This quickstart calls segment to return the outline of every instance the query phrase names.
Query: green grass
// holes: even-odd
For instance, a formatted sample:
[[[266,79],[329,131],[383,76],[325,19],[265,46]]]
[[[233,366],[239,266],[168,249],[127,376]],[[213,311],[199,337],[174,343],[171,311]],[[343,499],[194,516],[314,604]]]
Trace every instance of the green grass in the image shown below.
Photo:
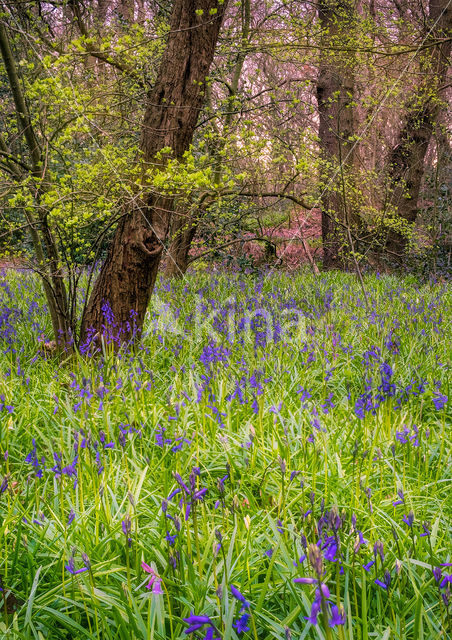
[[[438,409],[432,400],[441,394],[450,398],[451,328],[451,290],[448,286],[418,285],[413,278],[366,277],[371,309],[367,312],[356,279],[343,273],[324,276],[271,274],[267,279],[226,274],[195,274],[178,283],[160,282],[150,309],[141,346],[134,352],[115,354],[108,343],[96,358],[73,356],[62,362],[40,355],[39,335],[51,336],[38,282],[30,275],[10,272],[1,279],[0,314],[0,480],[5,479],[0,497],[0,574],[2,582],[0,638],[183,638],[189,613],[210,616],[221,638],[368,640],[372,638],[414,640],[447,638],[451,628],[446,585],[440,588],[431,569],[451,561],[451,402]],[[322,529],[339,547],[334,555],[323,559],[323,580],[331,594],[315,626],[307,622],[316,585],[294,583],[294,578],[316,576],[308,560],[293,563],[305,554],[304,543],[317,544]],[[382,362],[391,366],[390,389],[376,409],[357,416],[356,403],[370,377],[373,401],[380,385]],[[195,489],[208,488],[186,519],[180,493],[167,502],[166,517],[161,504],[179,485],[173,474],[178,473],[187,485],[192,468]],[[238,635],[235,626],[241,604],[230,594],[233,583],[250,603],[249,631]],[[257,328],[239,331],[242,317],[262,325],[266,313],[270,328],[267,343],[256,338]],[[287,328],[290,309],[301,322],[276,341],[273,334],[279,320]],[[345,625],[328,627],[332,604],[343,608],[346,614]],[[145,589],[150,577],[140,566],[143,561],[154,569],[162,594]],[[383,542],[383,556],[366,572],[376,541]],[[73,576],[65,567],[73,554],[76,570],[89,565],[89,570]],[[392,578],[388,590],[375,583],[387,570]],[[393,506],[398,490],[403,490],[404,504]],[[367,542],[356,551],[358,529]],[[122,530],[126,515],[131,519],[130,534]],[[70,473],[77,443],[76,477]],[[216,348],[214,362],[205,347],[211,343]],[[411,529],[401,518],[414,512]],[[36,441],[36,457],[27,458]],[[442,567],[443,576],[452,573],[452,567]],[[204,638],[205,627],[192,637]],[[176,536],[173,547],[164,536]],[[120,427],[127,431],[121,444]]]

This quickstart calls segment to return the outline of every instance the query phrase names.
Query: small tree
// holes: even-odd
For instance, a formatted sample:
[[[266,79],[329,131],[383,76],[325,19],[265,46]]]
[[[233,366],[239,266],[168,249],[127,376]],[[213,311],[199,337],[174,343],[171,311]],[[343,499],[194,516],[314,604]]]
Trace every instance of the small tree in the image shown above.
[[[146,184],[153,174],[164,168],[167,155],[180,161],[191,144],[198,117],[205,95],[205,82],[212,62],[226,4],[217,0],[201,0],[195,4],[192,0],[175,0],[172,11],[168,40],[154,85],[147,95],[145,114],[141,132],[139,161],[142,169],[141,183],[143,187],[129,206],[118,225],[109,252],[96,281],[82,319],[81,334],[82,341],[101,335],[105,321],[106,306],[114,318],[117,330],[116,336],[119,343],[129,340],[142,327],[146,311],[156,278],[173,211],[173,197],[146,191]]]

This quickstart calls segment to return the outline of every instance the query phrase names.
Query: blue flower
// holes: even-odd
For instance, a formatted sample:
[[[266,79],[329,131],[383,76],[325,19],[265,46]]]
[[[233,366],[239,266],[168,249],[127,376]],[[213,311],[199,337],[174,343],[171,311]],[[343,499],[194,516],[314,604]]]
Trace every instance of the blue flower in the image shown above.
[[[167,531],[165,538],[172,547],[175,543],[177,536],[177,534],[173,536]]]
[[[413,526],[414,520],[414,515],[413,511],[410,511],[408,515],[404,515],[402,519],[410,528]]]
[[[8,486],[8,476],[6,475],[3,479],[3,480],[0,486],[0,493],[4,493],[7,490]]]
[[[314,625],[317,625],[318,621],[317,618],[319,613],[321,609],[321,602],[316,600],[314,600],[311,606],[311,609],[309,617],[305,617],[305,619],[309,622]]]
[[[200,630],[204,627],[207,626],[203,640],[220,640],[220,638],[214,638],[214,631],[217,631],[216,627],[208,616],[203,615],[199,616],[192,614],[188,617],[183,620],[190,626],[183,633],[188,634],[193,633]]]
[[[379,579],[375,579],[375,584],[386,590],[388,589],[391,583],[391,576],[388,570],[387,569],[384,573],[383,581]]]
[[[249,608],[250,604],[241,593],[235,586],[231,584],[230,586],[233,597],[237,599],[242,605],[241,610],[242,611]]]
[[[436,392],[434,393],[433,402],[434,404],[436,409],[439,410],[443,409],[449,398],[445,395],[440,393],[441,392]]]
[[[86,566],[80,569],[76,570],[75,567],[75,563],[73,555],[71,555],[69,559],[67,564],[65,566],[66,570],[72,575],[75,575],[88,571],[88,567]]]
[[[249,631],[248,622],[250,615],[249,613],[244,613],[240,618],[236,620],[233,624],[238,634]]]
[[[342,611],[340,612],[338,607],[335,605],[331,605],[331,617],[329,621],[329,626],[332,627],[340,625],[344,625],[346,620],[346,616],[345,612],[341,606]]]
[[[202,501],[207,492],[207,488],[196,489],[196,477],[200,475],[200,471],[197,467],[192,469],[189,478],[189,486],[185,483],[179,473],[175,472],[173,474],[175,479],[180,486],[171,492],[167,499],[169,501],[176,495],[180,493],[185,494],[181,500],[179,505],[185,504],[185,520],[188,520],[192,507],[195,505],[196,501]]]

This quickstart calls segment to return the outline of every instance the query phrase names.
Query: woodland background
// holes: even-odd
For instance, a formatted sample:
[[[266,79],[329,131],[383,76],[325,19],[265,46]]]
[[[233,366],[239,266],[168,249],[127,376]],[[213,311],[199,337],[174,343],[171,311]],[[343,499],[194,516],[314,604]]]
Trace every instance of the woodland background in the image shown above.
[[[346,269],[361,275],[364,270],[412,270],[444,279],[451,273],[451,82],[450,67],[452,11],[450,0],[323,0],[319,2],[246,0],[235,2],[173,0],[56,0],[49,2],[25,0],[1,3],[0,26],[0,177],[1,245],[5,260],[15,259],[41,274],[56,340],[84,342],[102,329],[106,302],[120,326],[121,342],[141,327],[159,268],[171,277],[182,277],[189,266],[203,270],[212,261],[237,268],[290,267],[308,263],[316,274],[321,269]],[[89,292],[79,293],[83,267],[89,267]]]

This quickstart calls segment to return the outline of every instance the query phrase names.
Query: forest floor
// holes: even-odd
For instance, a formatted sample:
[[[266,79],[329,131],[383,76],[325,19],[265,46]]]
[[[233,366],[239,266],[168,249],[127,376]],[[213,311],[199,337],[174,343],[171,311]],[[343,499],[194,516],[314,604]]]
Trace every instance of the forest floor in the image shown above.
[[[151,302],[142,339],[136,348],[115,353],[112,343],[116,328],[106,320],[102,353],[90,357],[77,354],[61,359],[40,349],[40,339],[50,339],[50,324],[38,279],[30,273],[8,270],[0,279],[0,638],[26,638],[131,640],[199,638],[229,640],[342,640],[346,639],[446,640],[450,627],[452,510],[450,487],[452,441],[451,366],[451,286],[419,284],[414,277],[365,275],[369,309],[353,274],[272,272],[269,276],[198,270],[180,281],[159,280]]]

